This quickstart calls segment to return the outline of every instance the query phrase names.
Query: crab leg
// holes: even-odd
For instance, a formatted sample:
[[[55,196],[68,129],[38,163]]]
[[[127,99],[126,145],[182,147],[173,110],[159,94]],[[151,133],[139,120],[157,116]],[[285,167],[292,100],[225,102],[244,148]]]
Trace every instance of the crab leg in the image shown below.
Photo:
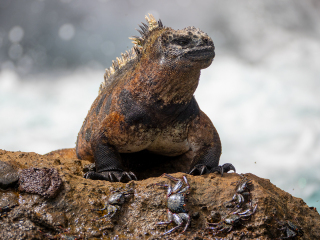
[[[163,234],[164,235],[168,234],[174,231],[180,227],[181,227],[184,221],[183,221],[185,217],[184,215],[178,214],[173,214],[170,212],[172,214],[173,220],[177,225],[177,226],[171,229]],[[183,233],[185,230],[184,228],[184,230]]]
[[[174,187],[173,187],[172,191],[173,193],[177,193],[182,186],[183,186],[183,183],[180,179]]]
[[[162,177],[166,177],[174,181],[180,181],[180,179],[174,177],[166,173],[164,173],[160,176]]]
[[[239,213],[236,214],[241,215],[243,216],[241,217],[245,217],[250,216],[254,214],[257,208],[257,204],[255,204],[255,208],[254,206],[253,210],[252,209],[247,209],[246,211]],[[252,211],[251,213],[247,213],[251,211],[252,210]]]
[[[175,227],[164,233],[162,234],[164,235],[168,234],[174,231],[180,227],[179,225]]]
[[[184,213],[180,213],[179,216],[184,220],[187,222],[185,226],[183,231],[182,232],[182,233],[185,232],[188,227],[190,223],[191,222],[190,217],[188,214]]]

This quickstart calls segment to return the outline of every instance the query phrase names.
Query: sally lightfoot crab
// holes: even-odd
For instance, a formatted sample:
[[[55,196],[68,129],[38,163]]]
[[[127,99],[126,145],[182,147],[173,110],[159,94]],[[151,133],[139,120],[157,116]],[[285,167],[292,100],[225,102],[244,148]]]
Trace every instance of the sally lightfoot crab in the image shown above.
[[[255,213],[257,208],[257,204],[253,207],[255,208],[250,208],[242,212],[237,211],[230,214],[225,218],[218,223],[208,223],[209,227],[206,228],[214,231],[214,234],[217,234],[221,232],[229,232],[236,226],[241,225],[241,220],[248,220],[248,216],[249,217]],[[211,227],[214,226],[216,227]]]
[[[284,221],[278,221],[279,225],[281,226],[280,230],[285,234],[285,236],[278,239],[292,239],[298,236],[303,236],[304,234],[303,230],[298,226],[297,226],[288,220]]]
[[[190,217],[185,208],[185,198],[188,193],[190,186],[188,182],[186,177],[184,176],[180,179],[174,177],[168,174],[164,173],[161,177],[166,177],[173,181],[177,182],[173,188],[172,188],[171,184],[155,184],[168,188],[167,193],[167,206],[168,222],[158,222],[157,225],[167,225],[173,222],[178,225],[163,234],[163,235],[171,233],[183,225],[184,222],[186,222],[183,232],[185,232],[188,227],[190,223]]]
[[[132,189],[127,191],[124,191],[112,194],[109,198],[105,205],[102,209],[93,209],[93,211],[102,211],[107,210],[107,214],[95,220],[103,219],[104,218],[108,220],[109,220],[121,209],[121,205],[123,205],[127,197],[133,193]]]
[[[232,200],[226,203],[235,203],[235,208],[239,208],[243,207],[246,203],[250,201],[250,205],[251,205],[250,196],[250,190],[252,187],[253,186],[251,180],[249,180],[245,179],[245,180],[241,182],[237,185],[235,194],[233,196]]]

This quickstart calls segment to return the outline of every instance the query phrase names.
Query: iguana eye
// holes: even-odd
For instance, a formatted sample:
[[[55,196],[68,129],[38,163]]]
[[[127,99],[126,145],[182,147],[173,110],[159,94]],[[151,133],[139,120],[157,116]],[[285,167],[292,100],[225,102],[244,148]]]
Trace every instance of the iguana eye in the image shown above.
[[[176,39],[172,41],[173,43],[181,46],[185,46],[189,44],[191,40],[192,39],[186,38],[179,38],[181,39]]]

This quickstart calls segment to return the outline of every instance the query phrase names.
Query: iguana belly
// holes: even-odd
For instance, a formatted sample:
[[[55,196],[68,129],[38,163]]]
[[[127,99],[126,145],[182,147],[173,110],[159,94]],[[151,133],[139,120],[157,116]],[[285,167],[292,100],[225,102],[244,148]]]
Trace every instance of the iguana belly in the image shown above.
[[[154,141],[148,146],[147,150],[161,155],[172,156],[177,156],[182,154],[188,151],[190,147],[187,138],[187,125],[185,124],[178,124],[174,126],[164,129]]]
[[[167,128],[163,130],[157,129],[146,129],[140,128],[140,131],[136,131],[136,128],[132,127],[131,129],[135,131],[129,131],[128,135],[127,143],[116,146],[120,153],[125,153],[136,152],[144,150],[148,150],[154,153],[167,156],[177,156],[182,154],[186,152],[190,149],[189,144],[187,138],[187,128],[184,123],[183,126],[181,125]]]
[[[147,150],[148,150],[157,154],[168,156],[177,156],[182,154],[188,151],[190,147],[189,146],[187,139],[182,140],[178,142],[173,141],[173,139],[167,138],[160,136],[149,146],[148,146]]]

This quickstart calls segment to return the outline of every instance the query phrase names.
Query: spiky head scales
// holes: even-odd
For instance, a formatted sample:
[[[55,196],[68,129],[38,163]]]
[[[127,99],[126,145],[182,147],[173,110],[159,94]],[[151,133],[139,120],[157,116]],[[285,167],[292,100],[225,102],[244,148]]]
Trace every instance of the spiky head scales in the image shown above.
[[[140,66],[140,63],[148,64],[151,69],[153,65],[153,70],[149,70],[149,75],[152,71],[154,75],[160,74],[157,68],[160,66],[169,68],[165,71],[169,71],[170,66],[175,69],[176,73],[181,75],[178,78],[184,73],[178,73],[178,71],[189,71],[193,68],[200,75],[200,69],[208,67],[211,63],[214,57],[214,45],[211,38],[205,33],[199,29],[194,27],[188,27],[181,30],[175,30],[171,28],[163,26],[161,20],[157,21],[151,13],[145,17],[147,24],[142,22],[137,30],[142,36],[134,36],[130,38],[133,41],[134,45],[131,50],[128,51],[114,61],[112,61],[112,66],[105,71],[104,80],[100,87],[99,93],[113,82],[123,79],[124,74],[130,74],[135,67]],[[122,77],[118,77],[121,73]],[[157,66],[156,62],[159,62]]]
[[[139,57],[142,53],[143,47],[152,32],[164,28],[163,24],[162,24],[161,20],[157,21],[152,14],[148,14],[145,18],[148,24],[142,23],[143,24],[138,26],[141,28],[136,30],[141,34],[141,37],[137,36],[129,37],[134,45],[131,50],[127,51],[124,53],[122,53],[120,58],[116,58],[116,61],[112,60],[112,65],[111,67],[106,69],[105,71],[104,78],[104,82],[101,83],[99,90],[99,95],[103,88],[105,88],[111,81],[111,76],[116,73],[119,69],[123,68],[128,62],[134,60]]]

